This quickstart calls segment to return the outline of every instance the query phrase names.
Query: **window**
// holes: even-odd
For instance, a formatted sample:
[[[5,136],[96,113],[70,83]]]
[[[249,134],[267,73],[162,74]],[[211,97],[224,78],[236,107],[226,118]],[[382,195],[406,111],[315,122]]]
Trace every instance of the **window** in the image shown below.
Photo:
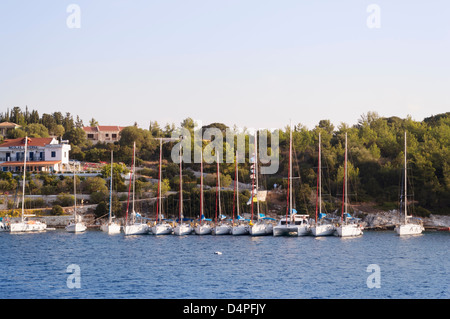
[[[52,158],[56,157],[56,152],[54,151],[51,152],[51,156]]]
[[[89,139],[93,139],[94,138],[94,134],[88,134],[87,137]]]
[[[117,138],[117,134],[112,134],[112,138]]]

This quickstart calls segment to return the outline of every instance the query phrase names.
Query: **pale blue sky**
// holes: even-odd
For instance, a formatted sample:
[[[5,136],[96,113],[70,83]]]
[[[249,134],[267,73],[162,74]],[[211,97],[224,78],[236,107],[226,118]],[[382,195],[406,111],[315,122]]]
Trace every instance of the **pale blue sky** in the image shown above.
[[[0,111],[16,106],[40,110],[40,114],[58,111],[80,115],[86,125],[92,116],[104,125],[131,125],[136,121],[141,127],[148,128],[149,121],[178,124],[187,116],[205,123],[222,122],[230,126],[270,128],[287,126],[290,120],[312,128],[322,119],[329,119],[336,125],[342,122],[355,125],[360,115],[369,111],[376,111],[382,116],[410,116],[417,120],[450,110],[450,1],[362,0],[324,1],[278,0],[206,0],[134,1],[130,0],[48,1],[1,0],[0,5]],[[81,7],[81,29],[68,29],[66,7],[73,2]],[[381,8],[381,29],[367,28],[367,6],[373,2]]]

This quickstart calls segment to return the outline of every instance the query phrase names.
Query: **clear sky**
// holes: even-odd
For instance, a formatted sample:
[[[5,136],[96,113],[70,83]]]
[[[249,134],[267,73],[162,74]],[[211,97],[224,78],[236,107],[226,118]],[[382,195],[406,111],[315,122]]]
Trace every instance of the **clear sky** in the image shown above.
[[[38,110],[40,114],[58,111],[79,115],[87,125],[92,116],[103,125],[131,125],[135,122],[147,129],[150,121],[179,124],[187,116],[204,123],[221,122],[230,126],[267,128],[284,127],[291,121],[312,128],[322,119],[328,119],[337,126],[342,122],[352,125],[366,112],[375,111],[382,116],[411,116],[416,120],[450,110],[450,1],[378,0],[159,0],[57,0],[1,0],[0,5],[0,111],[16,106]],[[71,3],[80,7],[80,28],[69,28],[66,21],[72,13],[66,10]],[[378,16],[379,28],[368,28],[367,19],[375,12],[366,10],[370,4],[376,4],[380,10]]]

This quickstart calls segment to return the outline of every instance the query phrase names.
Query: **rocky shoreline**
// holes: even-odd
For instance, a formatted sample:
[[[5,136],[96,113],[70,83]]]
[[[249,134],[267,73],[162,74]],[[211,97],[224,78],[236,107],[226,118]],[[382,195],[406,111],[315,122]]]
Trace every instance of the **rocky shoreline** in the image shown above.
[[[403,221],[403,216],[396,210],[391,211],[383,211],[368,213],[358,212],[360,213],[356,215],[365,215],[362,219],[365,229],[372,230],[382,230],[393,229],[395,226]],[[425,230],[436,230],[442,228],[446,228],[450,227],[450,216],[446,215],[434,215],[432,214],[428,217],[421,217]]]

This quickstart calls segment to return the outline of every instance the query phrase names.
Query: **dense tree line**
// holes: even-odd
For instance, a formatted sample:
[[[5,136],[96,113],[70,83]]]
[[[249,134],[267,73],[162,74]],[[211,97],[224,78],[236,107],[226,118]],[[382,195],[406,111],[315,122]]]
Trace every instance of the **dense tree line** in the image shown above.
[[[415,121],[410,118],[380,117],[375,111],[362,115],[357,123],[352,126],[342,122],[337,128],[328,120],[321,120],[314,128],[309,129],[301,124],[293,125],[294,175],[300,178],[294,181],[295,193],[295,203],[298,209],[310,212],[314,211],[317,179],[318,151],[318,136],[320,131],[322,142],[322,181],[325,207],[330,211],[339,208],[343,182],[344,136],[348,133],[350,197],[351,202],[372,202],[386,209],[397,208],[402,181],[404,132],[407,131],[408,149],[408,171],[411,201],[415,203],[416,214],[424,216],[430,212],[448,214],[450,205],[450,112]],[[8,137],[33,136],[37,137],[54,136],[69,140],[72,146],[71,158],[94,162],[109,161],[111,148],[115,153],[115,159],[128,165],[132,162],[133,142],[136,142],[137,152],[136,161],[138,165],[148,167],[147,175],[157,179],[157,162],[159,155],[159,142],[154,138],[171,137],[172,133],[181,127],[191,132],[192,141],[196,123],[190,118],[183,120],[179,127],[169,123],[163,128],[155,121],[150,123],[148,130],[133,125],[125,128],[118,143],[93,145],[87,141],[80,118],[67,113],[56,112],[40,116],[36,110],[29,111],[14,107],[0,115],[0,121],[11,121],[23,127],[10,132]],[[279,130],[279,168],[276,174],[261,176],[262,187],[272,190],[274,183],[286,189],[288,172],[289,127]],[[199,176],[195,177],[192,171],[199,171],[200,163],[184,164],[185,199],[192,198],[187,210],[193,217],[198,209],[198,190]],[[163,144],[165,190],[178,191],[178,165],[171,162],[171,152],[176,142],[168,142]],[[219,166],[225,182],[231,186],[234,178],[234,164],[224,163]],[[239,178],[241,182],[250,183],[250,168],[247,149],[246,162],[239,165]],[[176,194],[164,204],[176,211]],[[224,132],[227,128],[224,124],[214,123],[202,128],[214,127]],[[206,173],[215,173],[216,165],[209,164],[204,167]],[[14,188],[15,182],[5,183],[4,188]],[[223,150],[230,148],[224,137]],[[228,210],[231,206],[228,200],[224,200]],[[89,123],[94,125],[99,123],[93,119]]]

